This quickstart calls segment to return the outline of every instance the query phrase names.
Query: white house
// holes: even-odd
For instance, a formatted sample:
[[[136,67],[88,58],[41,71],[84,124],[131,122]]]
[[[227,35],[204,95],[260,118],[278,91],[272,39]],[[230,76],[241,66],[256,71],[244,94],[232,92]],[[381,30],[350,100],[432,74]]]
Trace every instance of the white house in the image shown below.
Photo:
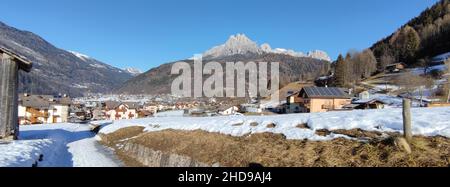
[[[105,109],[106,118],[110,120],[130,119],[134,119],[138,118],[138,114],[137,112],[139,105],[136,103],[120,103],[112,101],[113,102],[106,102],[105,105],[106,105],[104,111]]]
[[[159,105],[146,105],[145,107],[144,105],[144,110],[149,112],[153,114],[157,113],[160,108],[163,108],[158,106]],[[162,106],[161,104],[160,106]]]
[[[69,112],[70,98],[66,97],[57,99],[47,96],[31,95],[25,94],[19,97],[19,104],[18,108],[19,124],[23,125],[28,124],[40,124],[61,123],[68,122]]]

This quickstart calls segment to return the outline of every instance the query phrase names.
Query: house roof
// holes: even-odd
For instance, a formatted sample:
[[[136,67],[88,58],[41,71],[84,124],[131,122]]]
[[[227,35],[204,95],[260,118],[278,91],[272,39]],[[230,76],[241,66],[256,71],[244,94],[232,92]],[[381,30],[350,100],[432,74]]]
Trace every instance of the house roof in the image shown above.
[[[19,99],[22,106],[27,107],[42,109],[49,109],[51,106],[51,102],[48,100],[40,96],[36,95],[33,95],[29,96],[20,96]]]
[[[332,87],[304,87],[300,92],[300,93],[304,93],[310,98],[342,98],[346,99],[351,98],[349,95],[344,92],[342,88]]]
[[[106,100],[105,105],[108,109],[114,109],[120,105],[122,103],[115,101],[107,101]]]
[[[295,91],[297,92],[294,92],[290,94],[289,94],[285,97],[290,97],[296,95],[298,95],[300,91]]]
[[[389,64],[385,67],[391,67],[399,65],[403,65],[406,66],[406,64],[402,62],[398,62],[398,63]]]
[[[139,103],[135,102],[123,102],[125,103],[121,103],[127,105],[128,108],[131,109],[138,109],[140,107]]]
[[[56,99],[52,96],[50,95],[28,95],[23,94],[19,95],[19,102],[20,102],[22,106],[34,108],[44,109],[47,108],[51,108],[51,106],[60,105],[69,105],[71,104],[71,100],[70,98],[66,98]]]
[[[71,105],[72,101],[70,97],[63,97],[59,99],[58,98],[58,102],[63,105]]]
[[[234,107],[239,108],[237,106],[231,105],[223,105],[219,107],[218,110],[220,111],[224,111],[229,109],[233,107],[234,109]]]
[[[346,104],[348,105],[344,105],[343,108],[352,109],[357,107],[361,105],[362,104]]]
[[[352,104],[360,104],[373,103],[377,102],[379,103],[386,104],[386,103],[378,99],[363,99],[361,100],[357,100],[352,102]]]
[[[3,47],[0,47],[0,53],[5,54],[6,54],[11,57],[14,61],[18,62],[19,68],[27,72],[31,71],[32,66],[32,62],[30,61],[25,57],[18,55]]]

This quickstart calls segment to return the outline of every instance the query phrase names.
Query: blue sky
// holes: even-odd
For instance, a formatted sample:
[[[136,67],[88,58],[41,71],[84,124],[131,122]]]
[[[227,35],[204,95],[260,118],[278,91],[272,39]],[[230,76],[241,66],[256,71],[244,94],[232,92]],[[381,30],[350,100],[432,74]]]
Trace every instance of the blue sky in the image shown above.
[[[316,49],[325,50],[334,60],[339,53],[344,53],[351,49],[363,49],[369,47],[375,42],[390,34],[402,25],[439,0],[289,0],[147,0],[16,0],[4,2],[0,11],[0,20],[11,26],[36,33],[59,48],[81,52],[104,62],[121,68],[128,67],[135,67],[145,71],[164,63],[187,58],[205,51],[211,47],[225,42],[231,34],[244,33],[260,44],[268,42],[273,48],[287,48],[305,52]]]

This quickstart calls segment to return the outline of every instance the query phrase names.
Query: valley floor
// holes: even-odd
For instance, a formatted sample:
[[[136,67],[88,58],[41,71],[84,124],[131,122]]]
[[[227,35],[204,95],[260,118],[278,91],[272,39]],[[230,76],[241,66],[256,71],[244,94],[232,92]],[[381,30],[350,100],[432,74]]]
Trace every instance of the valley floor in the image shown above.
[[[20,140],[7,143],[0,143],[0,166],[12,167],[19,166],[65,167],[100,166],[110,167],[123,166],[141,166],[143,161],[152,166],[215,166],[247,166],[255,163],[267,166],[449,166],[450,108],[412,108],[412,130],[416,140],[411,144],[412,154],[406,154],[396,141],[395,137],[399,136],[402,131],[402,110],[397,108],[378,110],[354,110],[356,111],[264,116],[179,117],[159,117],[130,120],[108,121],[97,122],[101,127],[98,137],[93,133],[88,125],[78,124],[55,124],[20,127]],[[140,154],[141,161],[123,155],[128,151]],[[294,157],[301,153],[302,157]],[[354,159],[346,161],[346,157]],[[101,146],[100,142],[108,146]],[[222,159],[219,155],[225,155]]]

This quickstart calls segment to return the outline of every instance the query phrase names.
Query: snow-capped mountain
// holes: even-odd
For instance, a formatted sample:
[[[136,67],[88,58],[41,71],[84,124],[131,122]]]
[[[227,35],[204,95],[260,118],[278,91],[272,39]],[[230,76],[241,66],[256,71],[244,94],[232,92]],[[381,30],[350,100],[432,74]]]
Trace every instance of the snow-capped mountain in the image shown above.
[[[136,68],[132,68],[131,67],[127,68],[124,68],[124,71],[133,75],[134,76],[136,76],[143,73],[142,71]]]
[[[315,50],[307,53],[299,52],[294,51],[294,50],[279,48],[272,49],[272,48],[269,44],[265,43],[260,46],[255,42],[250,39],[244,34],[236,34],[238,35],[233,35],[223,44],[219,46],[214,47],[203,54],[206,58],[217,58],[235,55],[240,54],[240,55],[251,54],[257,54],[268,53],[281,54],[288,55],[296,57],[307,57],[322,60],[331,61],[331,59],[325,51]]]
[[[89,63],[90,66],[100,68],[106,68],[105,66],[98,63],[92,63],[92,62],[96,60],[87,55],[74,51],[68,51],[80,59],[84,61]],[[130,68],[125,68],[122,70],[118,70],[119,72],[123,72],[122,71],[129,74],[133,76],[136,76],[143,73],[142,71],[136,68],[134,68],[128,67]]]
[[[230,56],[238,54],[246,54],[250,53],[255,54],[260,54],[263,52],[259,46],[258,47],[257,43],[251,40],[243,34],[239,34],[235,35],[232,35],[225,44],[218,46],[214,47],[203,54],[203,56],[213,58],[217,58],[225,56]]]
[[[84,54],[82,54],[78,52],[72,51],[68,51],[79,58],[84,61],[85,61],[92,59],[88,56]]]
[[[281,84],[284,85],[291,82],[313,80],[318,77],[322,76],[328,72],[330,63],[328,55],[325,52],[315,51],[305,54],[285,49],[272,49],[269,44],[264,44],[260,46],[255,42],[246,37],[244,34],[238,34],[230,37],[228,41],[222,45],[214,47],[204,53],[203,57],[205,61],[215,61],[219,63],[225,68],[226,62],[280,62],[279,67]],[[117,94],[150,94],[154,95],[161,94],[171,94],[171,83],[176,78],[171,75],[171,67],[175,62],[170,62],[150,70],[125,82],[122,86],[118,88]],[[193,64],[194,60],[191,58],[182,61]]]

